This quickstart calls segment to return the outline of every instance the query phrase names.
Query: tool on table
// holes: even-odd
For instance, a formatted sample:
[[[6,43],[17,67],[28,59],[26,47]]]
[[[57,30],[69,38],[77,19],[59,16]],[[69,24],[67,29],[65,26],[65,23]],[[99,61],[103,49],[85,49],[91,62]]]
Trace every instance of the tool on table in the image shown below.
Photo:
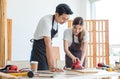
[[[106,65],[103,63],[98,63],[98,67],[103,67],[110,68],[110,66]]]
[[[15,65],[6,65],[5,68],[0,69],[0,72],[8,73],[13,72],[18,72],[18,67]]]
[[[29,76],[27,77],[32,78],[34,76],[34,72],[29,69],[25,70],[27,69],[23,70],[25,69],[18,70],[18,67],[15,65],[6,65],[4,68],[0,69],[0,72],[6,73],[14,76]]]
[[[84,69],[84,68],[80,63],[80,61],[76,60],[76,62],[74,62],[71,69]]]
[[[109,67],[111,66],[106,65],[103,63],[98,63],[98,65],[97,69],[100,69],[105,70],[110,72],[115,70],[113,69],[115,68]]]
[[[56,75],[53,73],[49,73],[49,74],[46,72],[38,72],[38,73],[33,71],[29,68],[23,68],[19,70],[17,66],[15,65],[6,65],[4,68],[0,69],[0,72],[6,73],[14,76],[26,76],[30,78],[35,77],[33,76],[37,77],[41,77],[50,78],[54,78]]]
[[[111,68],[107,68],[106,71],[110,72],[114,71],[114,69],[110,67]]]
[[[28,76],[30,78],[34,77],[34,72],[32,71],[27,71],[29,72],[24,72],[12,73],[7,73],[14,76]]]

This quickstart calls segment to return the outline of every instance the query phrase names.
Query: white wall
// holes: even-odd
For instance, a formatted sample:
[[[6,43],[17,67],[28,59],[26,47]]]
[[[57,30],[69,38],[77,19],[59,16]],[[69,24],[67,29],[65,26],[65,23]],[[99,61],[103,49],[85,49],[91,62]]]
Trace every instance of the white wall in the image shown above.
[[[99,19],[105,19],[109,21],[109,43],[110,45],[115,44],[120,44],[120,40],[119,36],[120,32],[120,22],[119,24],[120,20],[119,22],[120,14],[120,10],[118,10],[118,7],[120,7],[120,3],[119,5],[120,1],[118,0],[114,1],[116,0],[101,0],[102,1],[98,1],[96,4],[96,18]]]
[[[13,20],[12,31],[12,60],[29,60],[30,58],[31,51],[32,45],[29,40],[32,38],[38,22],[41,17],[47,14],[54,14],[55,10],[55,7],[60,3],[67,3],[72,9],[74,13],[71,17],[72,20],[75,16],[83,16],[81,17],[86,18],[86,4],[85,4],[87,0],[7,0],[7,18],[9,18]],[[65,60],[64,59],[64,54],[62,46],[63,43],[62,42],[63,32],[66,27],[66,24],[63,25],[65,26],[63,29],[63,26],[59,27],[59,37],[54,39],[53,45],[58,46],[60,46],[61,59]]]

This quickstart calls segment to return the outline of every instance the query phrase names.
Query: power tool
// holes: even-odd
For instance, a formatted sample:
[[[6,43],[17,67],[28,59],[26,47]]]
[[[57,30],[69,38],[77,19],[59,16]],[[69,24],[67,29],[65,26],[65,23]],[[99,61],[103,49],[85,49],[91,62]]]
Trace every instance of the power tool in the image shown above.
[[[106,65],[103,63],[98,63],[98,67],[103,67],[110,68],[110,66]]]
[[[71,69],[83,69],[85,68],[81,65],[80,61],[76,60],[76,62],[74,62]]]
[[[22,68],[24,69],[18,70],[18,67],[15,65],[6,65],[5,68],[1,69],[0,68],[0,72],[6,73],[14,76],[29,76],[27,77],[32,78],[34,76],[34,72],[29,69],[27,69],[25,68],[26,69]]]
[[[13,72],[11,73],[15,72],[18,72],[18,67],[15,65],[6,65],[5,68],[1,69],[0,68],[0,72],[9,73]]]

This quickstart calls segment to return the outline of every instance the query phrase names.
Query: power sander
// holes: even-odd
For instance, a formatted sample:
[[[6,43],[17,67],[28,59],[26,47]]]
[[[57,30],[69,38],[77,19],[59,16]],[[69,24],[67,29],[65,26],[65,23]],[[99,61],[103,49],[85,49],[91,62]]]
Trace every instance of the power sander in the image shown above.
[[[77,61],[72,64],[72,68],[70,69],[83,69],[85,68],[81,65],[80,61],[76,60]]]
[[[29,70],[23,70],[25,69],[18,70],[18,67],[15,65],[6,65],[4,68],[0,69],[0,72],[6,73],[11,75],[18,76],[29,76],[27,77],[32,78],[34,76],[34,72],[28,69]]]

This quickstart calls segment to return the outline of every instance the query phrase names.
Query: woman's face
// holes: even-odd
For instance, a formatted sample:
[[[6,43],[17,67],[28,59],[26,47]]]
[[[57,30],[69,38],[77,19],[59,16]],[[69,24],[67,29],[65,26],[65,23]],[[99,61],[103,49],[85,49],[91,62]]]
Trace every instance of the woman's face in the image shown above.
[[[76,37],[83,29],[83,26],[79,25],[75,25],[74,27],[73,25],[73,33]]]

